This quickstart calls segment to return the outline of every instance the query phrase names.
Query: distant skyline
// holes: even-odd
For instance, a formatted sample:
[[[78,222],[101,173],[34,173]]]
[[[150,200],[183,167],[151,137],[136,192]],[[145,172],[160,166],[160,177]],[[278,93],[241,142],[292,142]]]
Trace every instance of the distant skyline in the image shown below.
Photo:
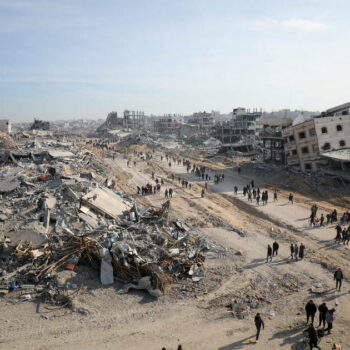
[[[350,2],[343,0],[331,1],[317,0],[220,0],[216,1],[202,0],[135,0],[131,1],[107,0],[0,0],[0,119],[9,118],[14,121],[32,121],[34,117],[46,120],[82,118],[92,119],[105,118],[110,111],[143,110],[147,114],[179,113],[187,115],[196,111],[213,110],[228,114],[234,107],[261,108],[267,111],[282,109],[320,111],[349,101],[349,33],[348,17]]]

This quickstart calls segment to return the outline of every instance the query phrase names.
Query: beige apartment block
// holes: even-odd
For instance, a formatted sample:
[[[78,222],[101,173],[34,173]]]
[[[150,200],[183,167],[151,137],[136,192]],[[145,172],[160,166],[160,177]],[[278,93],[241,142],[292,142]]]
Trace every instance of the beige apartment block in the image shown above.
[[[350,114],[345,115],[325,116],[318,117],[292,126],[283,130],[282,134],[286,141],[284,147],[286,154],[286,161],[288,165],[296,167],[303,171],[316,171],[328,163],[325,158],[320,156],[321,153],[342,149],[350,147]]]

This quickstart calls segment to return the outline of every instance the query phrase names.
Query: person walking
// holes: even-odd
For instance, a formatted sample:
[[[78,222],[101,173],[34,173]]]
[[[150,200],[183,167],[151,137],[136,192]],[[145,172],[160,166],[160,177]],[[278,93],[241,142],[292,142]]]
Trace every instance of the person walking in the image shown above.
[[[277,196],[277,190],[275,190],[274,193],[274,202],[278,201]]]
[[[318,308],[319,314],[319,328],[323,323],[323,328],[325,328],[326,320],[326,315],[328,310],[328,306],[327,308],[326,303],[322,303]]]
[[[272,249],[270,245],[268,245],[267,250],[267,257],[266,264],[268,261],[270,257],[270,262],[272,262]]]
[[[297,262],[298,260],[298,258],[299,248],[297,244],[295,244],[294,247],[294,257]]]
[[[327,328],[324,330],[329,334],[331,334],[331,330],[333,329],[334,315],[335,310],[334,308],[327,311],[326,316]]]
[[[257,333],[256,334],[256,342],[258,342],[261,330],[261,328],[264,329],[264,322],[260,315],[260,313],[257,313],[254,320]]]
[[[324,222],[325,218],[324,219],[324,215],[322,212],[320,219],[320,226],[324,226]]]
[[[315,347],[318,349],[322,349],[317,345],[318,343],[318,337],[317,332],[312,323],[311,323],[307,329],[304,332],[308,333],[309,341],[309,346],[310,350],[313,350],[314,346]]]
[[[172,198],[173,193],[173,189],[171,187],[169,190],[169,198]]]
[[[166,189],[165,192],[165,198],[168,198],[168,189]]]
[[[317,306],[314,304],[313,300],[308,300],[310,301],[306,304],[305,308],[307,320],[306,323],[309,323],[309,319],[311,318],[311,322],[313,325],[314,321],[314,318],[317,310]]]
[[[341,290],[342,282],[344,278],[343,273],[341,269],[342,268],[339,268],[335,271],[334,276],[334,280],[336,281],[336,285],[335,289],[339,291]]]
[[[294,246],[292,242],[290,246],[291,257],[293,260],[294,256]]]
[[[303,243],[301,243],[299,249],[299,258],[302,260],[304,258],[305,246],[304,247]]]
[[[278,255],[279,243],[278,245],[277,241],[274,241],[272,248],[273,248],[272,256]]]
[[[294,195],[293,197],[292,193],[291,192],[288,198],[289,199],[289,203],[293,204]]]

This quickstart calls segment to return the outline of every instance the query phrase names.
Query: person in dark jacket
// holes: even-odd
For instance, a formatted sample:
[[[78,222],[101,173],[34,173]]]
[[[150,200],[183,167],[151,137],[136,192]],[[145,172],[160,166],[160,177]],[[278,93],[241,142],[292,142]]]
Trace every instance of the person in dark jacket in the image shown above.
[[[336,291],[338,288],[339,292],[341,289],[343,278],[344,278],[342,270],[339,268],[335,271],[334,275],[334,279],[336,282]]]
[[[314,346],[315,347],[318,349],[322,349],[317,345],[318,341],[318,337],[317,332],[312,323],[311,323],[307,329],[303,332],[307,332],[308,333],[309,341],[310,350],[313,350]]]
[[[276,240],[273,244],[272,249],[273,247],[273,251],[272,255],[274,256],[276,255],[277,257],[278,253],[279,245]]]
[[[322,303],[319,307],[318,309],[319,313],[319,326],[317,327],[320,327],[323,322],[323,328],[325,328],[326,320],[326,315],[328,310],[328,306],[327,308],[326,303]]]
[[[302,259],[304,258],[305,246],[304,247],[303,243],[301,243],[299,249],[299,258]]]
[[[294,256],[294,246],[292,243],[290,246],[291,257],[293,260]]]
[[[258,342],[259,337],[261,329],[261,328],[264,329],[264,322],[261,317],[260,314],[261,313],[257,313],[254,320],[257,332],[256,337],[256,342]]]
[[[306,304],[305,308],[307,320],[306,322],[309,323],[309,320],[311,316],[311,321],[313,325],[315,315],[317,310],[317,308],[312,299]]]
[[[329,332],[327,333],[330,334],[333,327],[334,315],[335,310],[334,308],[327,311],[326,316],[327,328],[324,330]]]
[[[270,257],[270,262],[272,262],[272,249],[270,245],[268,245],[267,250],[267,259],[266,261],[267,263]]]

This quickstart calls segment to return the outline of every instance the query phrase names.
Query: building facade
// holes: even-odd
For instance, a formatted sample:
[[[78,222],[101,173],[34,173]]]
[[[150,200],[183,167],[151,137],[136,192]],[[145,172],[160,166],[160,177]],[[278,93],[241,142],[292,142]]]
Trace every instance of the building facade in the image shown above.
[[[350,147],[350,114],[343,114],[344,112],[348,113],[347,107],[343,108],[335,107],[323,113],[319,116],[314,118],[292,126],[283,130],[282,134],[285,139],[284,147],[286,154],[287,164],[298,168],[303,171],[316,171],[327,164],[327,158],[320,155],[325,152],[348,148]],[[338,114],[334,111],[342,111]]]
[[[7,133],[11,133],[12,131],[12,124],[10,120],[6,119],[2,120],[0,120],[0,132]]]

